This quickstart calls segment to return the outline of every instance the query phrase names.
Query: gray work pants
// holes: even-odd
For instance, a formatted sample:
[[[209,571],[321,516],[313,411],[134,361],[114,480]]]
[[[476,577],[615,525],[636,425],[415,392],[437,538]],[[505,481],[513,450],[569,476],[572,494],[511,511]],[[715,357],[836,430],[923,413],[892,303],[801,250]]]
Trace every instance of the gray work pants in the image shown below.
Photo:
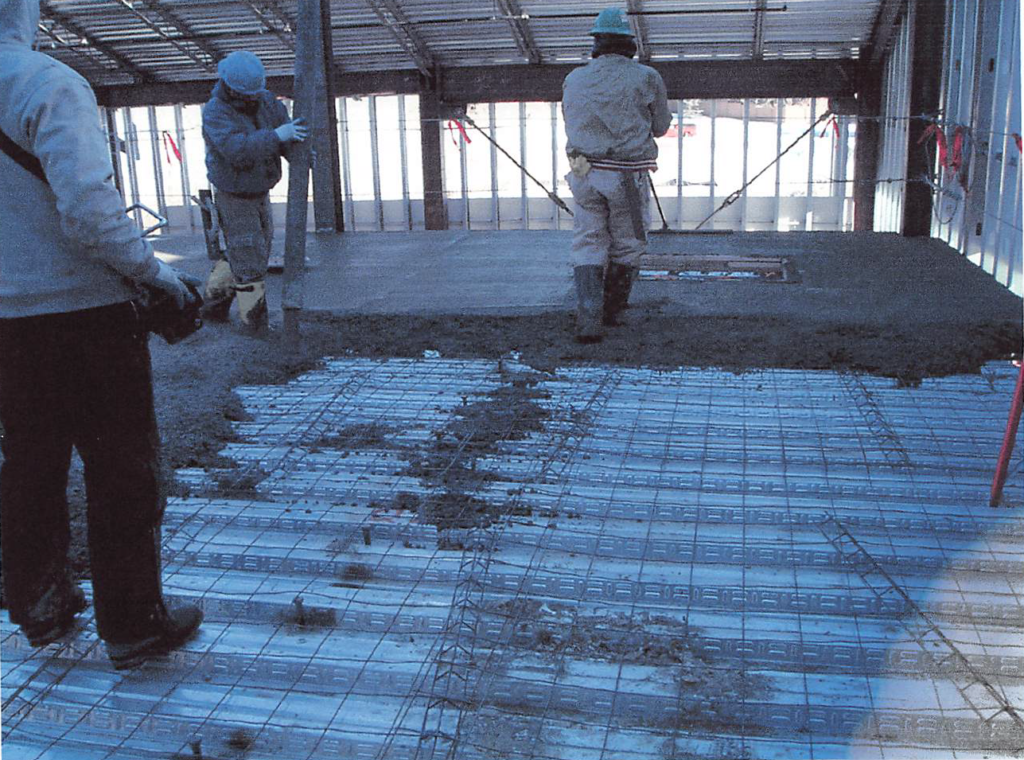
[[[647,172],[623,172],[592,168],[583,178],[571,172],[567,177],[575,201],[572,252],[573,266],[599,265],[604,266],[611,262],[630,267],[638,266],[640,257],[646,250],[646,232],[640,240],[636,234],[625,183],[633,183],[638,201],[642,227],[645,232],[650,224],[649,178]]]
[[[241,196],[217,190],[214,197],[222,231],[226,242],[226,256],[236,283],[241,285],[261,281],[265,279],[274,230],[268,193],[255,197]]]

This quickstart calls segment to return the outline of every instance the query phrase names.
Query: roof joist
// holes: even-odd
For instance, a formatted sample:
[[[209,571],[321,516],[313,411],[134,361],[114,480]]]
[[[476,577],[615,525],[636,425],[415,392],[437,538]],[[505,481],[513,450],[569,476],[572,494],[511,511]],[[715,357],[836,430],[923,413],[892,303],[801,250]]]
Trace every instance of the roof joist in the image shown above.
[[[153,31],[201,67],[209,71],[215,71],[217,62],[221,57],[220,53],[205,42],[193,30],[171,11],[163,6],[156,0],[141,0],[142,5],[160,18],[162,23],[172,28],[176,34],[170,34],[146,14],[139,10],[128,0],[118,0],[118,4],[127,10]]]
[[[275,0],[240,0],[240,2],[256,16],[266,31],[277,37],[288,50],[295,53],[295,23],[280,6]]]
[[[97,51],[114,64],[118,69],[132,77],[137,82],[151,81],[153,77],[118,51],[112,46],[92,36],[65,14],[54,9],[48,0],[40,0],[40,13],[41,17],[58,24],[66,30],[83,41],[91,48]],[[60,42],[60,38],[50,33],[51,37]]]
[[[647,64],[651,59],[651,53],[648,41],[648,29],[642,0],[628,0],[627,5],[627,12],[630,24],[634,33],[637,46],[637,54],[640,61]]]
[[[768,0],[757,0],[755,11],[754,37],[752,51],[752,58],[755,60],[762,60],[764,56],[765,34],[765,17],[768,6]]]
[[[906,8],[906,0],[882,0],[873,28],[871,40],[867,48],[867,52],[862,60],[871,67],[876,67],[882,62],[890,47],[897,31],[899,18]]]
[[[435,64],[433,57],[425,43],[417,33],[404,13],[394,0],[368,0],[370,7],[393,36],[421,73],[429,79],[434,77]]]
[[[517,0],[498,0],[498,4],[502,13],[507,20],[520,53],[532,64],[542,64],[542,55],[533,38],[532,32],[529,26],[528,18],[523,13]]]

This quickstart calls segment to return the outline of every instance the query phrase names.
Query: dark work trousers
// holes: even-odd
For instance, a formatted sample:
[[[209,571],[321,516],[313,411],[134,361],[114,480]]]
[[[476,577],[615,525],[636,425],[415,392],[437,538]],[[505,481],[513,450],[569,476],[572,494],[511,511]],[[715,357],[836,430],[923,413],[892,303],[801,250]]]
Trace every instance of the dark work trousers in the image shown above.
[[[28,610],[65,574],[70,531],[66,490],[72,446],[77,449],[84,463],[89,547],[97,626],[100,637],[116,643],[127,643],[152,634],[154,608],[161,603],[160,566],[160,525],[164,508],[159,469],[159,444],[153,402],[148,334],[140,328],[133,304],[125,303],[73,312],[0,320],[0,417],[4,460],[0,473],[0,544],[6,596],[12,621],[23,624]]]

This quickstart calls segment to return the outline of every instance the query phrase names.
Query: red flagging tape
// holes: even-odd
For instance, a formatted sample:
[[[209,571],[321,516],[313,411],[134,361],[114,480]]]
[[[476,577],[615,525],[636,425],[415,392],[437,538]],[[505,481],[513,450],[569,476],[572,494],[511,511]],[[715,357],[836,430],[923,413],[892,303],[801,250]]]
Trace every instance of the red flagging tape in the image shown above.
[[[1024,362],[1022,361],[1015,389],[1009,417],[990,494],[990,506],[994,507],[998,505],[1000,500],[1007,476],[1009,463],[1013,451],[1017,429],[1019,425],[1024,404]]]

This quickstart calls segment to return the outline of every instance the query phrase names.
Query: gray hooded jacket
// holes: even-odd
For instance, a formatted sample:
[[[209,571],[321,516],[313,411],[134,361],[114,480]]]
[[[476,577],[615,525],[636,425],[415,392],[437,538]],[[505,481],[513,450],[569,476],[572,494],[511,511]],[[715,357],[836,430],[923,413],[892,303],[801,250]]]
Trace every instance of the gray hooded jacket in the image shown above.
[[[38,0],[0,0],[0,129],[19,146],[40,160],[49,185],[42,182],[0,151],[0,319],[74,311],[131,300],[136,292],[128,280],[147,281],[154,278],[159,265],[150,248],[125,212],[123,200],[112,183],[112,170],[106,137],[100,125],[95,96],[87,82],[69,67],[31,48],[40,18]]]

